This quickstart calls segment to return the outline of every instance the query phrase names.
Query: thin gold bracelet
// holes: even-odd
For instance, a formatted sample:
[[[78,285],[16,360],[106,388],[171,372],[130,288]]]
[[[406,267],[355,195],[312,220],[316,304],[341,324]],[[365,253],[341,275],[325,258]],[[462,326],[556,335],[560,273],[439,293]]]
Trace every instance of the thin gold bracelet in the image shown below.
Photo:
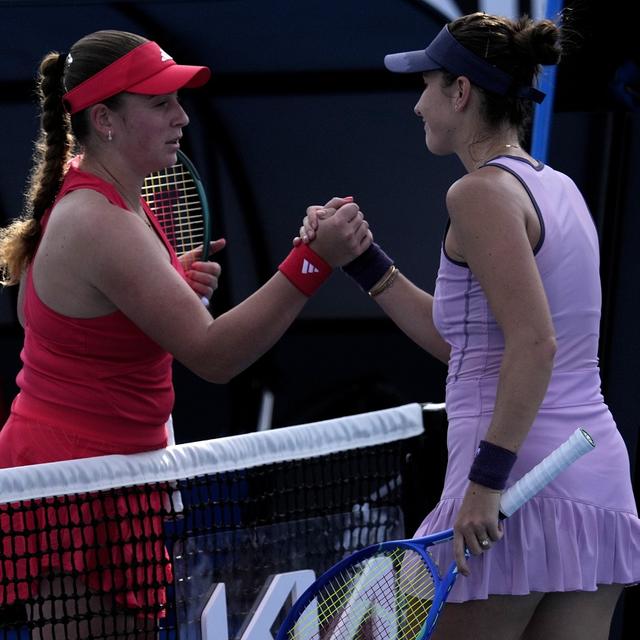
[[[384,285],[388,279],[392,276],[394,268],[393,263],[385,272],[379,280],[373,285],[369,291],[369,294],[374,293]]]
[[[394,265],[392,265],[387,273],[381,279],[369,292],[370,297],[375,297],[387,289],[392,285],[396,278],[400,270]]]

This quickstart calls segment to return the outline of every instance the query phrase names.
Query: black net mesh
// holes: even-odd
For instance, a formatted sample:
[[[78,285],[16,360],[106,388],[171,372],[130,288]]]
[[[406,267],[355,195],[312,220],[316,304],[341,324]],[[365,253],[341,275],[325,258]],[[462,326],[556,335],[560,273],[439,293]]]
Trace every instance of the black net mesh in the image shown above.
[[[0,504],[0,640],[31,638],[202,638],[202,611],[215,604],[207,618],[217,640],[239,638],[259,618],[274,635],[296,593],[294,588],[285,598],[270,594],[271,609],[265,613],[266,595],[276,576],[319,574],[350,552],[377,541],[403,536],[403,482],[406,452],[413,446],[410,439],[320,456],[162,482]]]

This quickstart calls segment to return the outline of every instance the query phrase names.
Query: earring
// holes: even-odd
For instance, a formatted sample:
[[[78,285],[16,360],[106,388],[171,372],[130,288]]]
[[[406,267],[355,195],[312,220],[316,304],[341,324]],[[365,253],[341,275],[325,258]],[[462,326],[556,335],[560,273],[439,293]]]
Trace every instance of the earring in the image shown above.
[[[112,141],[113,140],[112,131],[110,130],[109,129],[107,137],[108,141]]]

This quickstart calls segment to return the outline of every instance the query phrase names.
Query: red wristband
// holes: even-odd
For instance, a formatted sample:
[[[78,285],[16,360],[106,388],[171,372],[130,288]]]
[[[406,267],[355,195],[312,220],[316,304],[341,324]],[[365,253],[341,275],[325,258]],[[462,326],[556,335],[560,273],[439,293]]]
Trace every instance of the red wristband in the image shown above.
[[[301,244],[294,248],[279,266],[280,272],[291,281],[294,286],[307,296],[312,296],[315,292],[325,281],[332,274],[332,267],[306,244]]]

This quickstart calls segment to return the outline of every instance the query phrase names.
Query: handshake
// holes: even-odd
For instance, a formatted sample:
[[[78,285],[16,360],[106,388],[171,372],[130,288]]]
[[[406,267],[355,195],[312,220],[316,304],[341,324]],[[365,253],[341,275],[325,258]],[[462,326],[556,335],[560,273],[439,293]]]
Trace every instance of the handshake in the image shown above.
[[[340,267],[357,282],[362,289],[374,297],[390,287],[397,276],[398,271],[393,262],[377,244],[373,243],[373,236],[360,208],[350,197],[333,198],[323,206],[309,206],[297,236],[293,240],[294,249],[280,266],[280,271],[307,295],[311,296],[329,276],[333,268]]]

